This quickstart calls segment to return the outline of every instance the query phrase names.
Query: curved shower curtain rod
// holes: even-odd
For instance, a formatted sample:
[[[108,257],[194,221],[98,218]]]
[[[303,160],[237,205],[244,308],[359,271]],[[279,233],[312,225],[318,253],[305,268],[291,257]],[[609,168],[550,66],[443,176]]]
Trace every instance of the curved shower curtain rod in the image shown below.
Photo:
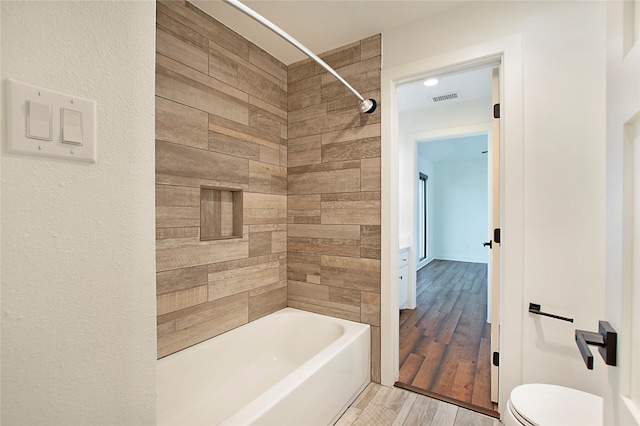
[[[332,68],[316,55],[303,45],[287,33],[267,19],[237,0],[224,0],[228,3],[270,29],[282,37],[311,58],[344,84],[360,101],[359,108],[362,113],[371,113],[375,111],[377,105],[375,99],[366,99]]]

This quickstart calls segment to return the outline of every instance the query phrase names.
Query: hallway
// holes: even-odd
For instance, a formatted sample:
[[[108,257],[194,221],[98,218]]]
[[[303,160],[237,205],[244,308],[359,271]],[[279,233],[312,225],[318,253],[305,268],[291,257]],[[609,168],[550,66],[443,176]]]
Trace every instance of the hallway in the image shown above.
[[[493,416],[498,415],[490,398],[490,324],[486,322],[487,296],[487,264],[435,260],[417,272],[417,308],[412,310],[407,309],[400,312],[400,372],[397,386]]]

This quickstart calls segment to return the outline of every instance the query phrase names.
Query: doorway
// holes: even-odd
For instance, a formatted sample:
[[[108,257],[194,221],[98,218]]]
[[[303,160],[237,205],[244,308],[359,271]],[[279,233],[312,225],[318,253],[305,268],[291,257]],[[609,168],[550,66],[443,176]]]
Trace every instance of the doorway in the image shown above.
[[[510,284],[500,288],[499,299],[514,302],[500,304],[498,311],[501,319],[500,334],[500,371],[499,380],[491,382],[497,386],[499,412],[506,405],[510,390],[521,383],[523,350],[522,345],[523,316],[521,310],[521,302],[523,298],[523,274],[524,256],[521,244],[524,227],[524,199],[522,190],[524,179],[523,67],[522,56],[522,38],[519,34],[480,44],[467,46],[438,55],[423,58],[410,63],[395,66],[382,71],[381,103],[386,106],[382,111],[382,134],[381,181],[383,202],[381,212],[381,324],[380,328],[381,342],[380,348],[381,384],[392,387],[399,377],[398,247],[403,243],[399,237],[398,221],[401,209],[399,189],[399,150],[404,147],[397,137],[399,113],[397,103],[397,87],[426,74],[442,70],[499,63],[501,71],[501,103],[505,112],[500,124],[501,132],[509,147],[500,151],[500,163],[504,172],[499,189],[501,196],[499,212],[504,223],[509,224],[502,236],[504,259],[498,270],[501,280]]]
[[[497,417],[497,391],[491,394],[491,348],[492,326],[497,329],[497,304],[491,308],[493,286],[489,264],[492,257],[484,246],[490,234],[492,198],[500,192],[492,190],[492,174],[499,171],[489,168],[494,151],[500,147],[491,145],[492,134],[500,131],[492,127],[494,96],[493,86],[499,87],[499,81],[492,79],[496,63],[441,72],[436,75],[426,75],[398,87],[398,139],[402,145],[399,150],[399,182],[401,205],[398,223],[401,244],[414,248],[410,263],[411,274],[407,284],[408,301],[399,314],[399,371],[398,386]]]

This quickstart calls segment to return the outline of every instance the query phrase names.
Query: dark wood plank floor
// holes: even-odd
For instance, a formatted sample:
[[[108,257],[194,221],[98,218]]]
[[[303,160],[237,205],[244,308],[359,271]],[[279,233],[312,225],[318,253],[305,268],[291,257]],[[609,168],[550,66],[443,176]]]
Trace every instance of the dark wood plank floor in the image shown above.
[[[396,386],[411,390],[493,416],[499,416],[490,397],[490,324],[486,321],[487,299],[487,264],[434,260],[417,273],[417,308],[411,310],[407,309],[400,312],[400,375]]]

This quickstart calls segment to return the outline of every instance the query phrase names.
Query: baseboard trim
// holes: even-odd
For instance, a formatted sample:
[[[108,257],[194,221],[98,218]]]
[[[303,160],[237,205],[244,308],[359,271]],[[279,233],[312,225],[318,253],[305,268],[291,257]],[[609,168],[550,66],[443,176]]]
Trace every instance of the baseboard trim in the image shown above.
[[[454,261],[472,263],[481,263],[486,264],[488,263],[487,259],[486,259],[475,257],[453,256],[441,255],[435,255],[433,260],[439,260]]]

